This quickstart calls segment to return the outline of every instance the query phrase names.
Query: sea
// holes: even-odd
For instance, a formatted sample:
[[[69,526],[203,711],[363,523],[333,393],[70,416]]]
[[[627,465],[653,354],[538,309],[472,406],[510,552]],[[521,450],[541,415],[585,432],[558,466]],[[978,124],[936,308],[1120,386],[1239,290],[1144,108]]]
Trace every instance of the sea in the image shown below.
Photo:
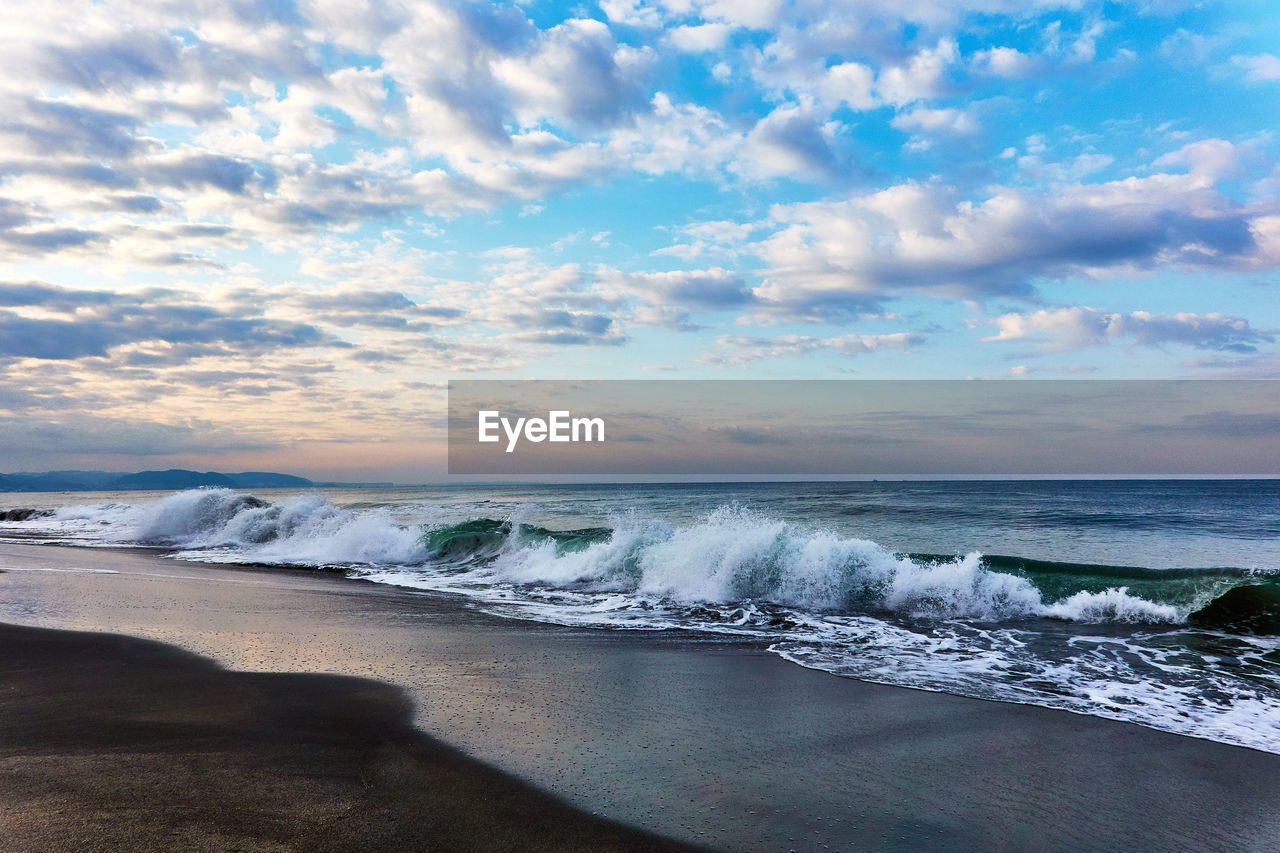
[[[105,547],[145,547],[184,560],[339,571],[358,581],[462,595],[475,608],[497,616],[613,631],[685,631],[755,642],[796,665],[870,682],[1060,709],[1280,754],[1280,480],[1068,481],[1058,480],[574,485],[464,485],[360,489],[0,494],[0,539]]]

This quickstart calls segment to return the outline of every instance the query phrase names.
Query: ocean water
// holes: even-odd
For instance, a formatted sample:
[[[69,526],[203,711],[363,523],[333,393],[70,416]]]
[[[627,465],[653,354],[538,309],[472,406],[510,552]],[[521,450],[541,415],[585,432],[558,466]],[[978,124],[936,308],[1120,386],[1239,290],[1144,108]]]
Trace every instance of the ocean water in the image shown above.
[[[199,490],[176,493],[8,494],[0,502],[0,536],[90,546],[148,546],[183,559],[343,570],[355,579],[465,595],[479,608],[501,616],[612,630],[688,630],[756,640],[795,664],[874,682],[1050,707],[1280,753],[1280,481],[1036,481],[437,487],[296,492]]]

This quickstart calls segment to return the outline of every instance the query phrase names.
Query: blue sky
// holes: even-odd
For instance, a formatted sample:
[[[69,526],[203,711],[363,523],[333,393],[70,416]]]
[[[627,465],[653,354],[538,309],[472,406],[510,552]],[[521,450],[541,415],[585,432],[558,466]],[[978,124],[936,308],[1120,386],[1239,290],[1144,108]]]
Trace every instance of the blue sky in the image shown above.
[[[786,2],[782,0],[485,4],[434,2],[12,2],[0,9],[0,422],[7,435],[0,468],[272,467],[323,476],[423,477],[440,470],[444,382],[452,378],[1275,378],[1280,372],[1276,268],[1280,263],[1280,16],[1268,2]]]

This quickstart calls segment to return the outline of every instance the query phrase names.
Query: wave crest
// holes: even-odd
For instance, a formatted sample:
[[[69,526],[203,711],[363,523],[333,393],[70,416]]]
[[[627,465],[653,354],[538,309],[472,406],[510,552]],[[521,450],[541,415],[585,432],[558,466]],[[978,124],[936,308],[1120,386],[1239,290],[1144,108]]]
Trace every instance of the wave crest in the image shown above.
[[[1082,593],[1055,604],[1046,604],[1036,586],[1024,577],[988,569],[977,552],[953,559],[923,560],[895,554],[870,540],[841,537],[829,531],[811,531],[737,507],[722,507],[697,524],[681,527],[635,516],[622,517],[605,539],[570,550],[554,537],[515,533],[481,571],[501,581],[654,596],[687,604],[756,601],[814,611],[881,611],[914,618],[964,618],[990,621],[1042,617],[1080,621],[1179,622],[1178,609],[1132,596],[1122,587],[1098,593]]]
[[[521,522],[519,514],[504,520],[476,518],[448,526],[403,524],[385,506],[343,510],[313,492],[271,504],[227,488],[183,491],[149,504],[64,508],[54,516],[99,541],[172,547],[193,558],[303,566],[395,569],[402,577],[443,572],[487,583],[622,594],[691,605],[757,602],[819,613],[883,613],[908,618],[995,621],[1050,618],[1081,622],[1181,622],[1189,609],[1141,597],[1120,583],[1105,589],[1069,587],[1047,600],[1043,566],[1030,573],[1008,566],[1009,558],[997,558],[997,569],[976,553],[954,557],[897,554],[872,541],[804,527],[734,505],[718,508],[697,522],[681,526],[633,512],[614,517],[611,527],[557,532]]]

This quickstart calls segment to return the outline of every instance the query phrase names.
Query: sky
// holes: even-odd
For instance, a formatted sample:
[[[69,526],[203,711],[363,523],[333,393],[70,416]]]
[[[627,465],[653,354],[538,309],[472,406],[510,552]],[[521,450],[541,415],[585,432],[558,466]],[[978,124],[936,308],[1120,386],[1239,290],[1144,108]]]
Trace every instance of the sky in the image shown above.
[[[1083,478],[1280,477],[1280,398],[1273,380],[1085,380],[1023,379],[1019,381],[918,380],[900,381],[816,380],[654,380],[453,380],[449,389],[448,472],[478,480],[651,480],[844,479]]]
[[[1280,12],[1269,2],[927,0],[838,2],[719,0],[487,3],[272,0],[221,2],[6,0],[0,17],[0,470],[201,468],[282,470],[324,479],[433,480],[444,470],[445,383],[451,378],[628,379],[1280,378]]]

